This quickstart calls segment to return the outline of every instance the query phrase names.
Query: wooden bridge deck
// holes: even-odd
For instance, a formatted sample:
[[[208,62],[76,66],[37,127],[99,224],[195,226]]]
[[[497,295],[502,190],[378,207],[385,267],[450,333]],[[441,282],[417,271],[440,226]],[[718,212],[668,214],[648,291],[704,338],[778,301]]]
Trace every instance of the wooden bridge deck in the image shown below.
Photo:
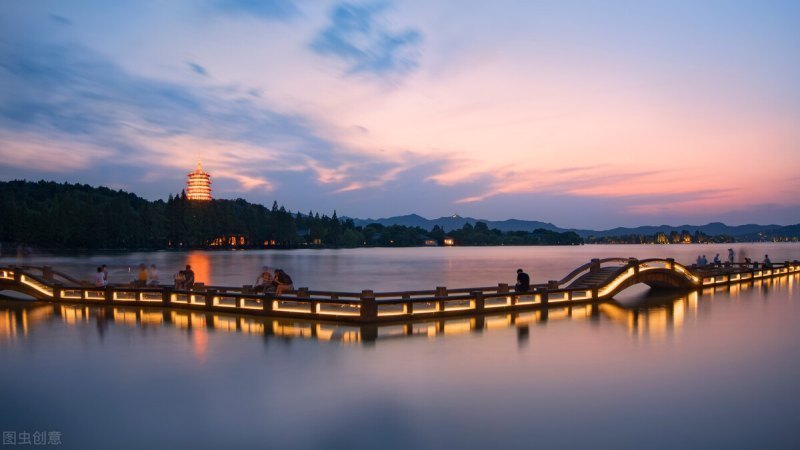
[[[709,287],[752,282],[773,277],[800,273],[800,261],[777,263],[770,268],[754,268],[739,264],[717,267],[686,267],[670,259],[609,258],[593,260],[579,267],[562,279],[534,285],[525,293],[513,292],[507,284],[485,287],[450,289],[439,287],[434,290],[391,292],[345,292],[315,291],[303,288],[280,295],[252,293],[244,287],[208,286],[191,290],[178,290],[170,286],[138,287],[127,285],[113,285],[103,288],[83,285],[74,278],[46,267],[0,267],[0,289],[20,292],[41,301],[64,303],[142,305],[273,316],[344,322],[369,323],[521,311],[555,305],[559,306],[607,300],[628,287],[641,283],[657,288],[696,290]]]

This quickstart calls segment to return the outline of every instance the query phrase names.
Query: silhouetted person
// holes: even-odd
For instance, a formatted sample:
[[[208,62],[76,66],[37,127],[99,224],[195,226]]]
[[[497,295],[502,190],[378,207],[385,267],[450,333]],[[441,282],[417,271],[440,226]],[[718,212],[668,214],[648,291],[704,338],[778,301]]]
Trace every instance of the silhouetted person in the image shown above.
[[[280,295],[285,291],[293,289],[293,281],[287,273],[281,269],[276,269],[274,273],[274,277],[272,283],[275,288],[275,295]]]
[[[530,276],[521,269],[517,269],[517,282],[515,286],[516,292],[528,292],[530,288]]]
[[[254,292],[265,292],[272,287],[273,277],[272,273],[270,271],[268,266],[264,266],[262,269],[262,273],[258,276],[254,286]]]
[[[716,266],[718,266],[721,264],[720,255],[717,253],[714,258],[713,260],[713,264]]]
[[[96,273],[94,274],[93,283],[95,287],[104,287],[107,285],[106,284],[102,267],[97,267]]]
[[[728,261],[731,265],[732,264],[735,262],[735,253],[733,249],[729,247],[728,252]]]
[[[155,264],[151,264],[148,270],[148,275],[149,285],[152,286],[158,286],[159,282],[159,276],[157,268]]]
[[[768,269],[772,268],[772,264],[770,259],[768,255],[765,255],[764,261],[763,263],[763,267]]]
[[[186,268],[184,272],[185,278],[185,289],[189,290],[190,288],[191,290],[195,282],[195,275],[193,271],[192,270],[190,265],[186,265]]]

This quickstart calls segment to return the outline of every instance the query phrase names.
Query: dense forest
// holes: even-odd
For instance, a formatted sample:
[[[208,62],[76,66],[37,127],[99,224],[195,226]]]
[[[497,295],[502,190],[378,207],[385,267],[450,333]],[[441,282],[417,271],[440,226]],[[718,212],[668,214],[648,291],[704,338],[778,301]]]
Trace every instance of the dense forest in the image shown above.
[[[417,227],[371,225],[356,227],[351,219],[340,219],[335,211],[329,216],[311,211],[307,213],[292,212],[274,202],[271,208],[239,199],[235,200],[189,201],[183,193],[152,202],[130,193],[86,185],[49,182],[10,181],[0,183],[0,240],[6,250],[21,245],[52,249],[157,249],[180,248],[273,248],[391,246],[402,247],[428,245],[573,245],[582,243],[581,237],[571,232],[561,233],[539,229],[532,232],[501,232],[481,222],[448,232],[436,227],[430,231]]]

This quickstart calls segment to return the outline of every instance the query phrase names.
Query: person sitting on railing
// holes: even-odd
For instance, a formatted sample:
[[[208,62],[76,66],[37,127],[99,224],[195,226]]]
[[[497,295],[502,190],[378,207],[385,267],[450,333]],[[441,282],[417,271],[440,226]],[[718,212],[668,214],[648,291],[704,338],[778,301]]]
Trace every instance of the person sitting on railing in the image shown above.
[[[147,269],[145,264],[140,264],[138,268],[138,274],[137,278],[134,282],[134,286],[138,287],[142,287],[146,286],[147,282],[148,272],[147,274]]]
[[[530,288],[530,278],[528,274],[523,271],[520,267],[517,271],[517,282],[515,286],[515,292],[528,292]]]
[[[713,261],[713,265],[717,267],[719,267],[721,264],[720,256],[718,252],[714,257]]]
[[[263,266],[261,274],[258,276],[254,286],[254,292],[265,292],[272,287],[273,277],[270,271],[268,266]]]
[[[101,287],[101,288],[106,286],[106,283],[102,267],[97,267],[97,271],[94,275],[93,282],[95,287]]]
[[[151,286],[158,286],[159,282],[159,278],[158,271],[155,264],[151,264],[148,270],[148,277],[149,283],[147,283]]]
[[[293,282],[290,276],[285,272],[281,269],[276,269],[274,273],[272,284],[275,291],[275,295],[280,295],[284,292],[289,290],[293,290]]]
[[[195,283],[195,275],[190,265],[186,265],[186,268],[184,272],[185,276],[185,289],[188,290],[192,289]]]
[[[174,279],[174,288],[177,290],[181,290],[185,289],[185,283],[186,277],[185,272],[184,270],[180,270],[175,274]]]

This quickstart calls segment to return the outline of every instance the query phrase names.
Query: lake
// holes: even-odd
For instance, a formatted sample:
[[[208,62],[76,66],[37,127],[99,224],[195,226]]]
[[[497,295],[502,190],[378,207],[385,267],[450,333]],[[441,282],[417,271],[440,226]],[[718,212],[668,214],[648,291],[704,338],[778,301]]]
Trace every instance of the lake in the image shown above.
[[[657,293],[635,286],[606,304],[490,316],[381,326],[374,342],[362,342],[358,326],[132,307],[103,308],[0,301],[0,429],[12,433],[57,432],[64,448],[436,448],[709,448],[795,448],[800,392],[796,387],[800,371],[800,277],[793,275],[753,284],[688,293]],[[300,287],[346,291],[451,288],[513,283],[517,267],[525,268],[535,282],[557,279],[594,257],[670,257],[690,265],[699,254],[726,256],[728,246],[756,260],[768,253],[773,261],[800,258],[799,244],[724,244],[712,245],[428,248],[264,251],[119,253],[67,256],[38,255],[24,260],[1,258],[0,264],[45,264],[86,279],[98,264],[109,264],[112,282],[131,281],[138,263],[157,264],[165,281],[184,264],[192,264],[200,282],[226,285],[253,284],[262,265],[285,268]]]

